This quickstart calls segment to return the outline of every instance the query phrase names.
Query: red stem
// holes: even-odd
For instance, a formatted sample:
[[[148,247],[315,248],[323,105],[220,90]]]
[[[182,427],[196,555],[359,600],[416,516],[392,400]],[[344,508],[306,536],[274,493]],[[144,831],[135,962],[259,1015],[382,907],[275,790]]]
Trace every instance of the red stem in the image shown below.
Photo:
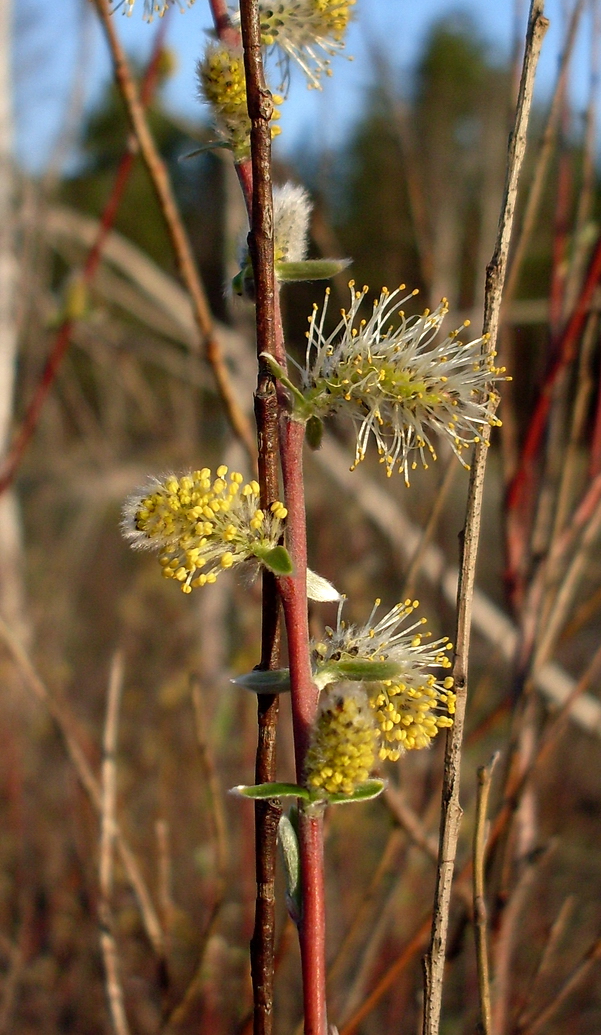
[[[302,423],[285,418],[281,432],[281,456],[286,506],[288,511],[286,539],[295,574],[279,580],[287,631],[297,780],[301,784],[304,774],[304,762],[311,730],[316,717],[319,692],[313,681],[310,662],[306,581],[307,554],[302,452],[306,427]]]
[[[547,376],[539,396],[527,433],[518,470],[508,489],[507,508],[509,516],[513,516],[512,528],[508,536],[508,578],[511,585],[517,580],[526,541],[525,525],[527,521],[528,502],[532,496],[532,486],[534,478],[534,465],[546,426],[555,383],[559,375],[575,356],[577,343],[589,310],[593,295],[601,275],[601,235],[598,241],[579,297],[559,343],[558,354]]]
[[[42,409],[70,343],[74,322],[71,318],[67,318],[62,321],[56,334],[53,346],[17,434],[0,470],[0,495],[4,492],[13,482],[27,447],[36,430]],[[105,242],[112,229],[137,152],[131,145],[121,158],[112,190],[102,214],[96,239],[86,258],[82,274],[83,281],[86,286],[91,284],[98,267]],[[159,24],[154,42],[152,55],[144,77],[141,94],[141,101],[144,106],[148,105],[155,86],[167,23],[164,17]]]
[[[323,846],[323,806],[317,814],[301,810],[299,817],[299,848],[301,860],[302,911],[299,927],[299,939],[302,965],[305,1035],[327,1035],[326,980],[325,955],[325,892]]]
[[[287,630],[293,723],[297,778],[299,783],[303,782],[305,758],[312,727],[316,719],[319,691],[313,682],[310,661],[306,579],[307,546],[302,454],[305,430],[304,424],[285,418],[281,432],[281,458],[287,510],[287,545],[294,568],[294,574],[279,580]],[[299,926],[299,935],[303,980],[304,1024],[305,1035],[327,1035],[325,944],[325,894],[323,848],[323,806],[310,805],[299,810],[299,847],[301,867],[302,908]]]

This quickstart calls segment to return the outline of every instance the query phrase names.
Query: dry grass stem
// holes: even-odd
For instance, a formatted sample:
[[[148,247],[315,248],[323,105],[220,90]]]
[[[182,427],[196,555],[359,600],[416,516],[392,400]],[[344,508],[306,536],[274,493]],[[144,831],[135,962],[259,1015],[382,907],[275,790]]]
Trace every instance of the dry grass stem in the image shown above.
[[[495,754],[487,766],[479,767],[477,773],[478,783],[476,805],[476,819],[473,843],[473,898],[474,926],[480,1010],[480,1019],[483,1035],[492,1035],[489,962],[488,949],[487,914],[485,895],[484,872],[487,832],[487,810],[493,771],[499,756]]]
[[[76,722],[65,705],[55,700],[37,674],[21,644],[4,621],[0,617],[0,637],[9,651],[28,689],[48,711],[56,725],[79,780],[95,810],[100,814],[102,797],[101,786],[93,772],[75,732]],[[164,935],[147,886],[135,856],[116,822],[114,832],[114,838],[129,882],[135,895],[148,938],[159,958],[164,956]]]
[[[550,976],[560,957],[560,943],[567,927],[573,915],[576,902],[576,897],[572,895],[565,899],[554,921],[543,949],[534,975],[529,987],[526,1005],[516,1022],[518,1029],[525,1026],[536,1017],[536,1011],[531,1007],[537,998],[537,994]]]
[[[585,979],[595,965],[601,958],[601,938],[597,938],[591,945],[567,979],[563,982],[553,999],[541,1013],[526,1026],[517,1028],[517,1035],[537,1035],[545,1031],[559,1009]]]
[[[119,956],[115,937],[111,904],[114,870],[114,846],[116,823],[117,778],[116,757],[119,711],[123,685],[123,657],[118,652],[112,662],[109,681],[103,744],[103,755],[101,785],[101,818],[99,876],[100,898],[99,904],[100,942],[105,972],[106,990],[112,1024],[116,1035],[130,1035],[125,1009],[123,989],[121,984]]]

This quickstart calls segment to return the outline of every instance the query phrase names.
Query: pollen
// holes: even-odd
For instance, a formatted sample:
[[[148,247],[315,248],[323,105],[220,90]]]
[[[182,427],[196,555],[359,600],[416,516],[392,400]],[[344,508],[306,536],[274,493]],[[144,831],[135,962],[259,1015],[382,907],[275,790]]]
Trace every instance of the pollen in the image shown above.
[[[203,60],[198,63],[197,70],[200,95],[211,107],[218,130],[225,144],[231,148],[236,162],[241,162],[250,156],[250,136],[251,124],[247,108],[246,87],[243,54],[240,48],[230,47],[220,43],[210,43],[207,48]],[[272,120],[277,121],[280,116],[279,110],[274,106]],[[279,127],[271,126],[272,137],[278,135],[280,131]]]
[[[359,785],[368,779],[375,763],[378,747],[376,730],[366,694],[361,688],[349,683],[339,685],[332,691],[325,694],[320,705],[319,714],[312,735],[305,766],[305,779],[308,787],[324,794],[340,794],[351,795]]]
[[[180,583],[183,592],[215,582],[219,573],[246,562],[254,563],[256,567],[265,553],[276,546],[282,537],[287,510],[277,499],[266,513],[259,505],[259,486],[255,479],[245,484],[242,474],[222,466],[217,468],[215,480],[207,467],[179,477],[170,475],[162,480],[155,480],[126,500],[122,525],[124,534],[133,547],[160,550],[159,560],[164,577]]]

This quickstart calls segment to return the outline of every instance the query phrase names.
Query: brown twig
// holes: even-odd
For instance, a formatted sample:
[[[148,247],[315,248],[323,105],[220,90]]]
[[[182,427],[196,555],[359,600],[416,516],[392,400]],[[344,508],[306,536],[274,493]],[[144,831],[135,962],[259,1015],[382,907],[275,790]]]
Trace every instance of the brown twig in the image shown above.
[[[424,1035],[437,1035],[440,1017],[443,975],[453,874],[461,814],[459,800],[460,766],[467,691],[467,679],[471,618],[487,449],[490,433],[488,428],[482,443],[475,446],[470,479],[458,592],[457,632],[454,677],[457,696],[457,710],[453,727],[448,732],[444,768],[439,858],[435,895],[430,949],[425,961]],[[526,136],[537,63],[548,22],[543,13],[543,0],[532,0],[514,130],[510,141],[504,201],[495,251],[486,273],[486,286],[484,330],[490,337],[483,347],[494,352],[497,339],[501,301],[507,265],[507,259],[517,196],[518,183],[526,147]]]
[[[491,1035],[491,1008],[487,930],[487,914],[484,884],[484,863],[486,847],[487,819],[487,809],[493,771],[499,756],[495,754],[488,765],[479,767],[477,772],[478,784],[476,807],[476,820],[473,843],[473,894],[474,932],[475,938],[481,1025],[483,1035]]]
[[[232,428],[246,449],[253,465],[256,456],[254,439],[249,422],[235,399],[218,341],[215,335],[212,319],[202,284],[195,264],[191,247],[175,201],[167,169],[156,148],[125,54],[118,37],[107,0],[94,0],[112,56],[115,80],[124,103],[130,123],[155,191],[176,258],[179,270],[191,297],[195,318],[206,352],[207,358],[213,370],[219,393]]]
[[[113,886],[114,848],[116,820],[117,775],[116,770],[116,754],[119,710],[123,685],[123,657],[118,652],[113,659],[110,673],[103,744],[103,757],[101,783],[101,819],[99,873],[100,899],[99,903],[100,941],[106,980],[106,990],[112,1024],[116,1035],[129,1035],[129,1028],[125,1011],[123,990],[121,982],[119,958],[115,936],[111,905]]]
[[[281,320],[277,304],[274,268],[274,238],[271,163],[271,120],[274,105],[264,77],[259,10],[256,0],[242,0],[240,7],[241,33],[244,55],[248,111],[251,122],[251,177],[238,167],[239,179],[248,204],[250,199],[250,231],[248,240],[255,287],[255,307],[258,378],[255,402],[259,455],[259,480],[262,506],[267,510],[278,496],[278,403],[274,381],[262,353],[276,355],[277,340],[282,338]],[[251,972],[253,988],[253,1035],[272,1035],[274,1019],[275,931],[275,883],[278,825],[282,810],[280,800],[255,802],[255,858],[256,880],[255,920],[251,944]],[[258,696],[258,737],[255,766],[256,783],[270,782],[276,780],[276,739],[279,704],[277,695]],[[266,571],[262,579],[262,643],[260,669],[278,669],[280,660],[280,616],[278,588],[274,576]],[[249,182],[252,182],[252,195],[248,197]]]

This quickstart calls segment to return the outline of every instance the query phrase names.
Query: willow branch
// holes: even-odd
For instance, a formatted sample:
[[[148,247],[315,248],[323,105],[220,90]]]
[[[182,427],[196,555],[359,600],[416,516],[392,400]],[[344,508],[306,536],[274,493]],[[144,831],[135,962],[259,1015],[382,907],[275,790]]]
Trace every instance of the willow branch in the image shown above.
[[[443,783],[439,857],[435,894],[430,949],[425,961],[425,997],[423,1035],[437,1035],[439,1029],[444,966],[454,865],[462,810],[459,803],[460,767],[467,694],[467,680],[472,608],[487,451],[490,432],[488,427],[482,442],[476,445],[472,462],[458,590],[456,652],[453,672],[457,697],[457,710],[454,724],[447,734]],[[498,335],[499,317],[520,174],[526,149],[526,137],[537,64],[548,22],[543,13],[543,0],[532,0],[514,129],[510,140],[504,201],[494,254],[486,272],[484,332],[490,336],[484,347],[488,352],[494,352]]]
[[[273,103],[265,81],[262,56],[260,20],[257,0],[242,0],[240,5],[241,31],[244,56],[248,111],[251,122],[251,176],[246,162],[236,168],[248,207],[250,201],[250,231],[248,240],[255,287],[255,308],[258,375],[255,403],[259,458],[259,479],[262,507],[267,511],[278,495],[279,471],[278,402],[273,378],[262,355],[276,355],[276,341],[282,337],[274,273],[274,238],[271,166],[271,122]],[[255,922],[250,946],[253,993],[253,1035],[272,1035],[274,1019],[275,931],[275,886],[278,825],[282,810],[280,800],[255,802],[255,860],[256,882]],[[276,778],[276,739],[279,705],[278,695],[258,695],[258,738],[255,765],[255,783],[273,782]],[[277,583],[273,575],[265,571],[262,586],[262,636],[260,669],[278,669],[280,662],[280,613]],[[217,30],[222,38],[229,28],[220,28],[219,14],[215,8]]]

